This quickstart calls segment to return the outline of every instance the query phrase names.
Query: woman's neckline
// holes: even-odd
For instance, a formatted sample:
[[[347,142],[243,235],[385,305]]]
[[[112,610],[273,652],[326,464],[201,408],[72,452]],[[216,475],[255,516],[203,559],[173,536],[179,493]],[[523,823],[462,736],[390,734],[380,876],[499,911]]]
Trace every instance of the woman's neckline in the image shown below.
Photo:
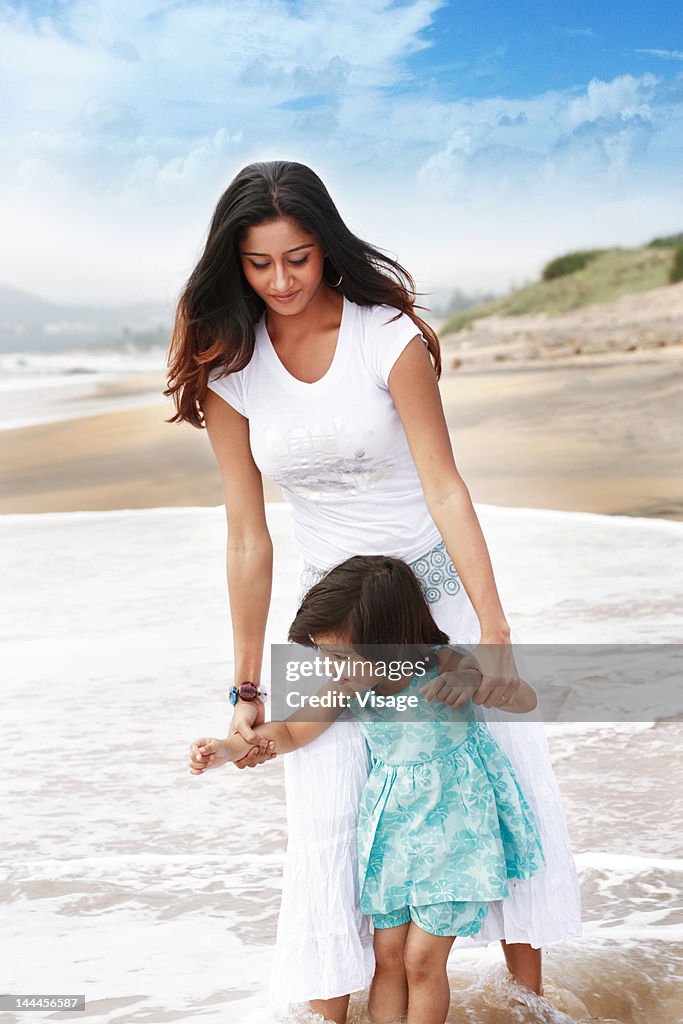
[[[290,373],[279,357],[276,351],[266,325],[266,315],[264,311],[261,323],[264,340],[264,346],[269,358],[276,364],[283,378],[294,387],[302,390],[315,388],[328,383],[335,374],[340,361],[340,356],[346,332],[346,327],[349,316],[349,300],[342,294],[342,303],[341,316],[336,343],[331,362],[326,371],[318,380],[310,382],[301,380]]]

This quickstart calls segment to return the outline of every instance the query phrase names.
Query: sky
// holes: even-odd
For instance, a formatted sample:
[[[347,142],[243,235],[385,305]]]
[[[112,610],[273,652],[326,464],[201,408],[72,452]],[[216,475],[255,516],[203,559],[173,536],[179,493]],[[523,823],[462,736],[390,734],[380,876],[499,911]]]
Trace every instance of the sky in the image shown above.
[[[683,229],[683,21],[678,4],[517,0],[272,0],[0,0],[0,222],[3,228],[0,282],[61,302],[174,301],[200,253],[217,199],[241,167],[255,160],[290,159],[307,163],[321,176],[351,230],[396,257],[414,274],[420,289],[506,290],[536,277],[547,259],[575,248],[639,244]]]

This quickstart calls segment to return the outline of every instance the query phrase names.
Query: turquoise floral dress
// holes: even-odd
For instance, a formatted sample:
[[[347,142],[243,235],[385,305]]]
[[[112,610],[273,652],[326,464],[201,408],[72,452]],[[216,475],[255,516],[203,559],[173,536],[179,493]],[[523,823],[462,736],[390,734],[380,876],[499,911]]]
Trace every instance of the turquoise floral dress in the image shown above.
[[[361,911],[373,916],[375,926],[388,927],[409,917],[384,918],[392,912],[429,905],[472,902],[471,913],[457,916],[457,929],[444,934],[473,934],[481,927],[489,902],[508,896],[508,879],[526,879],[543,869],[545,862],[536,821],[507,758],[484,723],[476,720],[471,700],[458,710],[437,701],[426,702],[418,690],[439,673],[436,667],[421,675],[415,675],[400,695],[417,695],[419,706],[400,712],[393,708],[362,708],[357,696],[349,706],[366,737],[372,756],[372,768],[361,797],[358,836]]]

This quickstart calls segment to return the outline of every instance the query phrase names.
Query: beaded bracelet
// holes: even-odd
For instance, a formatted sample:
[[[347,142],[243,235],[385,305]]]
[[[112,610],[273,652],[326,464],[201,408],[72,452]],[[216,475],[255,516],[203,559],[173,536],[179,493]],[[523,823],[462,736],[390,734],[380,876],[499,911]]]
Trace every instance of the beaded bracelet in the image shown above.
[[[229,700],[231,704],[236,705],[238,698],[250,702],[258,698],[267,697],[267,692],[259,689],[252,681],[244,681],[238,688],[233,685],[229,691]]]

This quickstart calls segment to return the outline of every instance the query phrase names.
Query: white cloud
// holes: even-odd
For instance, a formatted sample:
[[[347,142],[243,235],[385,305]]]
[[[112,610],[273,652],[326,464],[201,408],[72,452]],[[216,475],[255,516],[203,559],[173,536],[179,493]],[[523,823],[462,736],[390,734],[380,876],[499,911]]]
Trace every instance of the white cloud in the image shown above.
[[[6,186],[0,201],[0,216],[12,239],[0,278],[53,295],[124,288],[142,296],[156,293],[187,268],[220,192],[238,168],[253,159],[283,157],[339,167],[357,160],[356,131],[361,130],[365,104],[407,76],[405,58],[428,45],[421,35],[443,0],[364,0],[320,0],[293,4],[284,0],[200,2],[156,0],[78,0],[55,9],[54,17],[32,18],[27,10],[0,3],[0,56],[6,79],[7,112],[0,148],[0,166]],[[351,120],[346,125],[339,119],[342,107]]]
[[[650,103],[659,80],[653,74],[645,74],[639,77],[626,74],[607,81],[594,78],[590,81],[584,94],[569,102],[566,109],[566,116],[569,123],[574,126],[601,118],[609,118],[618,117],[624,119],[638,116],[649,118],[650,112]]]
[[[681,99],[655,75],[623,75],[606,82],[594,79],[581,91],[547,92],[532,97],[443,100],[411,78],[407,57],[427,45],[425,32],[442,0],[299,0],[258,0],[196,3],[189,0],[80,0],[59,7],[59,18],[31,20],[25,12],[0,3],[0,55],[7,83],[0,165],[6,185],[0,197],[0,217],[8,240],[0,280],[62,299],[166,297],[178,288],[198,252],[216,199],[239,168],[255,159],[295,159],[310,164],[323,178],[352,229],[396,254],[423,281],[472,287],[504,286],[512,275],[532,274],[559,244],[604,244],[642,226],[642,235],[668,233],[683,215],[673,169],[681,155]]]
[[[139,112],[131,105],[113,100],[103,100],[95,96],[90,96],[83,104],[76,119],[76,123],[81,133],[85,136],[93,137],[104,136],[111,136],[123,139],[134,139],[140,131],[142,122]]]
[[[530,100],[492,100],[453,105],[451,112],[454,123],[444,144],[422,162],[416,177],[421,188],[448,201],[460,196],[493,195],[517,201],[520,189],[543,191],[550,189],[559,192],[585,179],[589,172],[598,174],[591,188],[613,187],[615,178],[627,178],[632,169],[644,161],[653,137],[668,129],[668,115],[663,113],[658,78],[648,73],[639,77],[623,75],[606,82],[593,78],[579,96],[549,91]]]
[[[643,48],[635,49],[635,52],[657,57],[661,59],[683,61],[683,51],[678,50]]]
[[[188,188],[194,188],[200,185],[215,187],[228,161],[233,159],[243,137],[241,131],[231,135],[226,129],[220,128],[213,135],[200,140],[188,148],[186,152],[164,160],[154,155],[139,158],[134,161],[126,178],[121,195],[153,194],[161,201],[184,201]]]
[[[593,38],[595,34],[594,30],[589,27],[560,27],[560,32],[565,35],[576,37]]]
[[[336,123],[338,107],[347,102],[357,122],[374,94],[406,77],[405,58],[427,45],[420,35],[443,0],[419,0],[398,4],[390,0],[367,0],[362,4],[332,0],[303,4],[296,15],[284,0],[170,3],[93,0],[80,0],[60,9],[59,22],[44,18],[35,23],[5,5],[0,55],[9,84],[13,114],[7,121],[0,155],[8,178],[24,156],[41,157],[72,173],[79,191],[110,190],[118,180],[124,190],[137,176],[137,162],[154,157],[161,163],[185,160],[189,151],[221,128],[257,147],[266,139],[287,145],[315,126],[317,116],[303,118],[298,107],[316,99],[328,102],[328,123]],[[39,132],[29,140],[26,125]],[[38,152],[41,140],[48,144],[45,153]]]

